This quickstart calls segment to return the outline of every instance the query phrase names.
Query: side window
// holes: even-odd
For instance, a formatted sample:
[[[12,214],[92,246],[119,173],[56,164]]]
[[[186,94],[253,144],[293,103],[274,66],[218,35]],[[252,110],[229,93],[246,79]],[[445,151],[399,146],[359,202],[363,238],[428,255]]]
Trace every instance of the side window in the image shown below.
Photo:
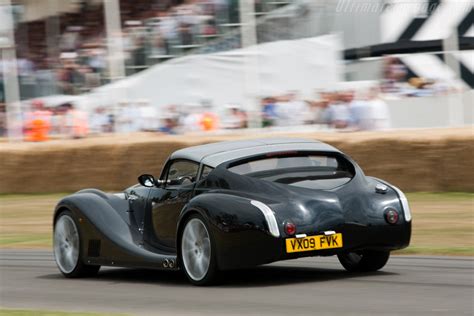
[[[181,184],[181,185],[190,184],[195,182],[199,166],[198,164],[190,161],[179,160],[172,163],[169,168],[167,176],[167,181],[174,185]]]
[[[201,174],[200,180],[202,180],[206,178],[209,174],[210,172],[214,170],[214,168],[208,166],[204,166]]]

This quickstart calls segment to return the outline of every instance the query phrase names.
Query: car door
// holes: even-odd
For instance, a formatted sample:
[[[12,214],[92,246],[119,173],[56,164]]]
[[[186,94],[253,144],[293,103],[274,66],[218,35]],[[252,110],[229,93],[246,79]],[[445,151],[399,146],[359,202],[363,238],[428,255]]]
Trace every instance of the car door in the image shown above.
[[[143,232],[144,228],[145,216],[147,208],[148,200],[150,189],[151,188],[139,185],[135,185],[125,191],[128,197],[129,207],[130,225],[138,230],[138,231]]]
[[[176,231],[178,218],[181,211],[184,206],[193,195],[194,187],[199,167],[198,163],[188,160],[179,159],[168,162],[162,174],[161,179],[166,183],[163,188],[152,188],[149,197],[152,207],[151,213],[152,227],[156,243],[161,247],[170,250],[174,250],[176,246]]]

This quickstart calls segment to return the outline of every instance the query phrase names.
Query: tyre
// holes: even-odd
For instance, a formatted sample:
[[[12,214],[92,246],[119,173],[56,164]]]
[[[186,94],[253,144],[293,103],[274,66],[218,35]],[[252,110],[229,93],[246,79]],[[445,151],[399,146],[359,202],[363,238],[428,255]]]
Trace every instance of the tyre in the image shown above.
[[[181,267],[191,283],[195,285],[210,285],[216,282],[218,273],[217,269],[215,249],[211,234],[205,219],[201,216],[196,214],[191,216],[187,219],[181,234],[180,243],[180,261]]]
[[[64,276],[70,278],[74,278],[92,276],[98,273],[100,266],[92,265],[87,265],[82,262],[82,251],[80,233],[75,215],[69,211],[64,211],[59,214],[54,225],[53,242],[54,258],[59,269]]]
[[[345,269],[350,272],[367,272],[376,271],[384,267],[388,260],[390,256],[390,252],[386,251],[367,251],[363,252],[351,252],[337,255],[340,262]]]

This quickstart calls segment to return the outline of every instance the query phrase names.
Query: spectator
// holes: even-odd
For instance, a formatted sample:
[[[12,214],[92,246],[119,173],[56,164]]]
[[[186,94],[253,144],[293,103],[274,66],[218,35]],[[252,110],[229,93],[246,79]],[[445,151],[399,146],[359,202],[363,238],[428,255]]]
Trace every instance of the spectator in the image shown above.
[[[107,113],[106,112],[105,108],[101,107],[97,107],[92,114],[90,118],[90,132],[93,133],[100,134],[106,132],[107,132],[109,123],[109,118]]]
[[[199,121],[202,130],[205,131],[210,131],[217,130],[219,127],[219,119],[218,115],[211,111],[207,110],[202,115],[200,122]]]
[[[399,83],[406,81],[407,71],[406,67],[398,58],[389,56],[385,58],[384,63],[384,78],[382,87],[384,92],[391,93],[398,93],[400,89]]]
[[[151,45],[151,52],[152,56],[162,56],[167,54],[167,47],[166,42],[164,38],[160,32],[157,32],[152,40]]]
[[[267,97],[263,99],[262,100],[261,104],[262,108],[262,127],[268,127],[273,126],[275,125],[277,120],[278,120],[278,115],[276,111],[276,102],[275,98],[269,97]]]
[[[158,124],[159,122],[157,118],[158,116],[156,109],[146,100],[142,100],[137,103],[137,108],[139,112],[139,122],[141,131],[156,131],[158,128]],[[175,118],[175,125],[177,121]],[[174,118],[172,116],[169,118]]]
[[[166,52],[168,55],[172,54],[171,46],[176,44],[178,36],[178,21],[172,16],[170,12],[160,12],[159,15],[160,19],[159,20],[158,27],[161,32]]]
[[[339,129],[343,129],[348,127],[351,119],[349,107],[350,105],[350,101],[349,103],[347,97],[342,94],[338,94],[331,102],[329,106],[329,113],[330,123],[333,128]]]
[[[390,128],[390,118],[387,104],[379,98],[380,90],[376,87],[371,87],[367,93],[365,98],[362,98],[353,102],[350,108],[352,120],[352,126],[357,130],[378,130]]]
[[[110,111],[109,110],[107,116],[108,119],[108,123],[105,128],[105,132],[108,133],[112,133],[116,132],[116,125],[115,127],[116,121],[116,115]]]
[[[66,53],[62,55],[61,61],[62,63],[62,67],[59,71],[58,76],[60,84],[61,89],[63,94],[76,94],[77,90],[77,87],[84,83],[84,78],[83,74],[79,70],[79,66],[76,62],[77,53]]]
[[[65,117],[66,126],[68,131],[68,136],[75,139],[83,138],[87,136],[88,132],[88,118],[87,113],[78,109],[71,103],[64,104],[66,110]]]
[[[337,92],[327,91],[326,92],[322,92],[320,93],[321,99],[321,103],[322,109],[320,115],[320,121],[321,123],[330,125],[331,123],[331,110],[330,106],[335,103],[337,102]]]
[[[247,116],[245,112],[238,106],[234,105],[230,105],[229,107],[228,105],[228,110],[229,114],[226,117],[223,123],[223,127],[227,129],[239,129],[246,128],[247,126]]]
[[[188,104],[184,107],[186,108],[185,113],[180,117],[179,124],[182,128],[182,132],[190,132],[201,131],[202,129],[201,122],[203,117],[202,112],[197,104]]]
[[[177,133],[176,131],[178,126],[176,122],[176,121],[169,117],[165,117],[167,118],[164,118],[164,122],[163,126],[159,128],[159,130],[160,132],[168,134],[173,135]]]
[[[49,135],[51,128],[51,120],[52,112],[46,109],[43,102],[39,100],[32,101],[32,111],[26,114],[25,122],[24,126],[26,138],[27,141],[32,141],[36,142],[45,141],[49,139]]]
[[[129,102],[127,101],[120,101],[119,104],[116,119],[116,132],[123,133],[129,133],[135,131],[134,125],[135,121],[134,116],[135,116],[135,112],[130,106]]]
[[[356,100],[352,103],[350,107],[351,121],[351,126],[356,130],[371,130],[373,125],[371,109],[367,96]]]
[[[379,88],[372,88],[369,93],[368,101],[370,106],[370,110],[372,121],[372,127],[371,129],[375,130],[379,130],[386,129],[390,128],[390,115],[388,107],[385,101],[381,100],[379,96]]]
[[[279,98],[279,101],[276,108],[278,117],[277,125],[282,126],[297,126],[304,125],[308,117],[309,110],[307,104],[303,101],[298,99],[296,92],[292,91],[287,94]]]
[[[193,44],[193,34],[192,34],[190,25],[185,23],[181,23],[178,31],[180,36],[181,45],[187,46]]]
[[[106,68],[105,52],[103,49],[97,48],[99,49],[92,49],[87,51],[87,63],[90,68],[95,73],[103,73],[103,72]]]
[[[329,103],[327,99],[322,99],[320,96],[320,99],[315,101],[308,101],[309,110],[308,123],[311,124],[325,124],[327,123],[324,116]]]
[[[237,114],[240,118],[240,128],[245,129],[243,128],[248,128],[249,125],[248,120],[248,116],[246,111],[242,109],[238,109],[238,113]]]
[[[79,45],[81,41],[80,32],[82,28],[81,26],[69,26],[63,34],[62,34],[59,45],[62,52],[76,52],[79,47]]]
[[[5,101],[5,95],[4,88],[3,75],[1,71],[2,71],[1,69],[3,65],[2,64],[0,60],[0,104],[3,104]]]
[[[136,38],[136,42],[135,47],[132,52],[132,61],[134,67],[135,65],[135,72],[138,72],[144,69],[146,64],[146,52],[145,41],[144,37],[140,36]]]
[[[0,137],[5,137],[7,134],[7,125],[6,108],[6,104],[0,101]]]
[[[64,105],[60,105],[52,109],[51,122],[51,129],[50,134],[63,135],[67,134],[65,118],[65,114],[67,110],[65,106]]]

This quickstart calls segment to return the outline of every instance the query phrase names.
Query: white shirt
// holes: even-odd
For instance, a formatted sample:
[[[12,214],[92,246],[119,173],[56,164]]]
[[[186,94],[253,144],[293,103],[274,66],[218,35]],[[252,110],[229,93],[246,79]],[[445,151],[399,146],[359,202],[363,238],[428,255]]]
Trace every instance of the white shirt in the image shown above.
[[[276,124],[278,126],[296,126],[303,125],[306,121],[310,119],[309,109],[306,103],[298,100],[286,102],[280,102],[276,104],[275,111],[278,117]]]
[[[331,119],[332,122],[337,121],[349,122],[350,120],[350,113],[349,106],[345,103],[336,103],[338,104],[333,104],[329,106],[329,108]]]
[[[156,110],[153,106],[149,105],[144,105],[146,106],[141,106],[139,111],[140,121],[140,129],[143,130],[153,130],[158,129],[159,125],[158,114]]]
[[[374,99],[370,101],[369,102],[369,103],[371,111],[371,116],[373,120],[373,129],[376,130],[385,129],[390,128],[390,115],[389,110],[387,105],[383,100],[379,99]]]

